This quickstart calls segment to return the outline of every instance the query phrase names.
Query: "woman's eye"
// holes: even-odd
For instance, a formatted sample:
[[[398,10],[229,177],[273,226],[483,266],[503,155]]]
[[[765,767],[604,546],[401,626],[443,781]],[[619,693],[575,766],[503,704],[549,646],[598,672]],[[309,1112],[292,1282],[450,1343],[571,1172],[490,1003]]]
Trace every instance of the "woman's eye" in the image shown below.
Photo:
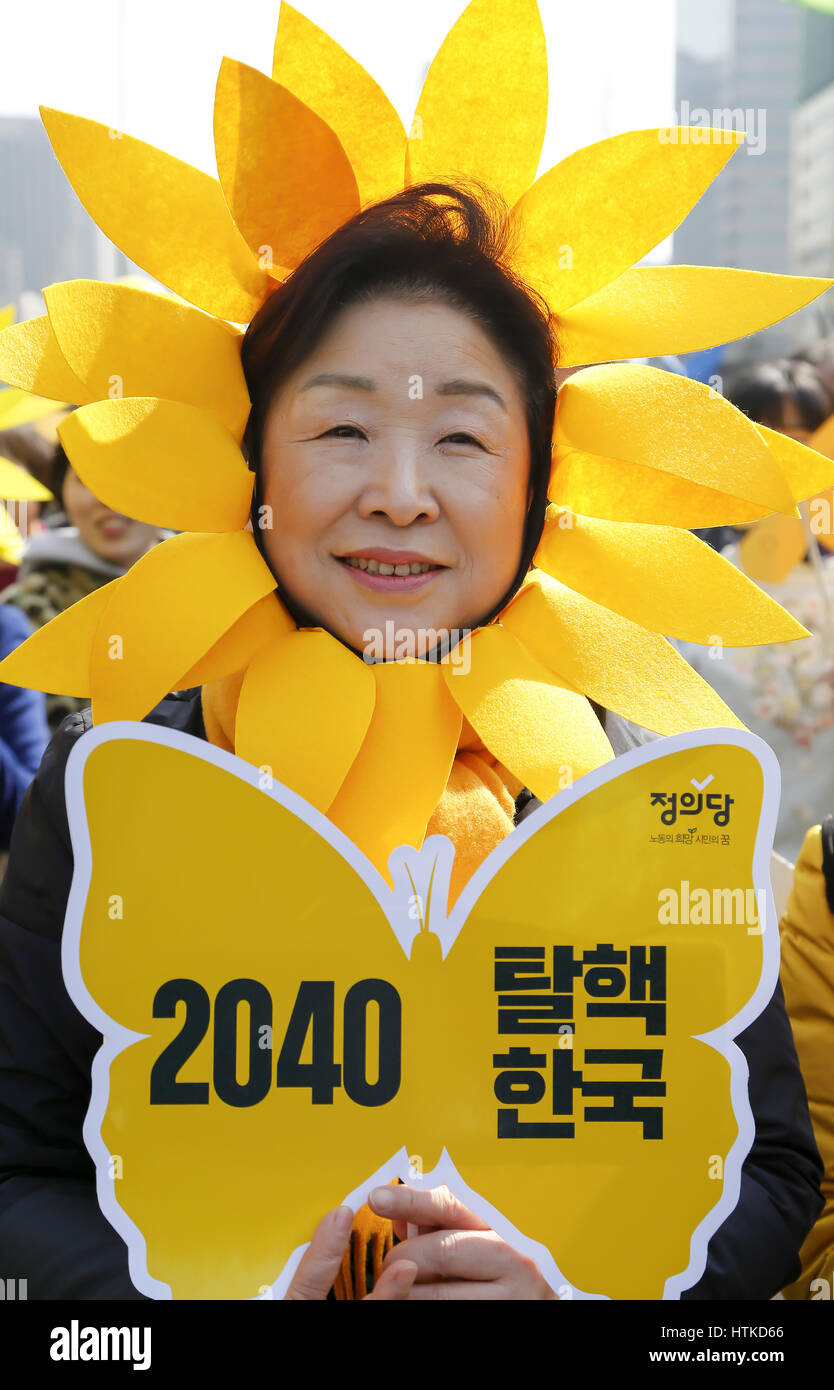
[[[332,428],[326,431],[317,438],[333,437],[336,438],[366,438],[365,432],[358,427],[353,425],[342,425]]]
[[[456,432],[444,437],[440,442],[450,442],[454,444],[469,445],[473,445],[480,449],[484,447],[474,436],[464,432]]]

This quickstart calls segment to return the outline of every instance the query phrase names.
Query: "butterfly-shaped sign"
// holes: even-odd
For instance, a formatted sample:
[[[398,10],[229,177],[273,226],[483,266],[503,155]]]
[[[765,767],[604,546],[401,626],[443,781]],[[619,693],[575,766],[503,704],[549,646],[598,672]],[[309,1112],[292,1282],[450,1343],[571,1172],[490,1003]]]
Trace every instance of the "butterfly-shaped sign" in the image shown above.
[[[242,1299],[281,1295],[320,1217],[335,1204],[362,1205],[371,1186],[397,1178],[448,1186],[506,1240],[533,1258],[561,1297],[676,1298],[703,1273],[708,1240],[738,1201],[741,1165],[754,1137],[745,1059],[733,1040],[761,1012],[774,991],[778,970],[778,931],[767,882],[780,779],[773,753],[754,736],[724,729],[681,735],[638,749],[587,775],[534,812],[487,858],[450,908],[447,895],[454,847],[442,836],[391,856],[389,883],[321,813],[254,767],[195,738],[146,724],[110,723],[85,734],[67,764],[67,802],[76,865],[62,945],[65,980],[75,1004],[104,1037],[95,1061],[84,1139],[96,1165],[99,1205],[128,1244],[131,1276],[138,1290],[155,1298]]]

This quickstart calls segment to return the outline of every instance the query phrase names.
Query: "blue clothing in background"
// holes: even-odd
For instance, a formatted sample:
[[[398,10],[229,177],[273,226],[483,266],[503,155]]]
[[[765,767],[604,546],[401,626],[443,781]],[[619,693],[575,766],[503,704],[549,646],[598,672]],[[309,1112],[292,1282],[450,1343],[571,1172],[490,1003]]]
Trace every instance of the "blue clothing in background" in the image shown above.
[[[36,772],[49,738],[44,694],[0,683],[0,851],[8,849],[12,827],[23,795]],[[0,659],[5,658],[31,634],[32,628],[25,616],[14,606],[0,604]]]

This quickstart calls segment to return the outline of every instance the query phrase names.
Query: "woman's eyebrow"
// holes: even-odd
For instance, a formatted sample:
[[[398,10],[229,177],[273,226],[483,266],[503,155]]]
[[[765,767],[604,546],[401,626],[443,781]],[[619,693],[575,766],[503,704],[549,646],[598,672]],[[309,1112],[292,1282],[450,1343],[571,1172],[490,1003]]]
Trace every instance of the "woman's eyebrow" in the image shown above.
[[[508,414],[508,408],[504,400],[494,388],[481,381],[458,378],[443,383],[436,388],[435,394],[447,396],[456,395],[480,395],[492,400]],[[317,387],[337,386],[372,392],[376,390],[376,384],[370,378],[342,373],[321,373],[312,378],[299,388],[301,393]]]
[[[465,379],[454,379],[443,383],[436,388],[436,394],[443,395],[483,395],[497,403],[501,409],[508,413],[507,404],[496,390],[484,382]]]
[[[339,386],[374,392],[376,388],[374,382],[365,377],[339,373],[322,373],[309,380],[300,388],[301,392],[320,386]]]

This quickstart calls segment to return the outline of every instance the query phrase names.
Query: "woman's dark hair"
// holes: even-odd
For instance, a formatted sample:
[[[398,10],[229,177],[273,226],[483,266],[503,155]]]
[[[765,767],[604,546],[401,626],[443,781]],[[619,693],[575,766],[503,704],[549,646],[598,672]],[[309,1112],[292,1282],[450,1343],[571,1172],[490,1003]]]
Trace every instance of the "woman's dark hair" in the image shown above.
[[[62,490],[70,464],[68,457],[65,452],[63,446],[59,443],[55,448],[51,462],[48,486],[53,493],[59,507],[62,507]]]
[[[257,477],[252,517],[256,539],[264,554],[258,509],[262,498],[261,453],[266,416],[276,392],[316,347],[339,313],[352,305],[391,295],[408,300],[438,300],[470,316],[487,334],[515,371],[526,405],[531,464],[530,477],[531,495],[519,567],[509,590],[483,622],[493,619],[521,584],[540,540],[547,501],[556,392],[557,347],[554,329],[545,303],[508,268],[511,232],[506,206],[486,189],[427,182],[361,211],[318,246],[270,296],[247,328],[242,347],[242,362],[252,407],[243,446]]]
[[[727,384],[726,395],[729,401],[756,423],[778,430],[782,427],[784,405],[792,401],[801,420],[801,427],[813,432],[834,410],[834,402],[815,368],[808,361],[783,359],[752,365],[738,372]]]
[[[792,360],[800,360],[811,364],[817,373],[834,401],[834,337],[823,337],[792,354]]]

